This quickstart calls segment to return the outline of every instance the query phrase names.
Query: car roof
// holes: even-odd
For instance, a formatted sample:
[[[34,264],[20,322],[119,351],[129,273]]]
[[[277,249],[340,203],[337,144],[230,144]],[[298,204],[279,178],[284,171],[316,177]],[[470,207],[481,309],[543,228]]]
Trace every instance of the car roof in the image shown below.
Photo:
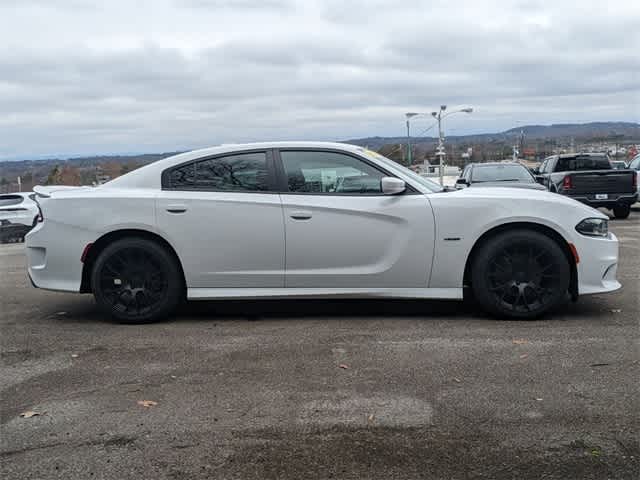
[[[576,153],[562,154],[558,155],[559,158],[566,158],[587,157],[607,157],[607,154],[602,152],[584,152],[586,153],[578,152],[580,153]]]
[[[189,151],[175,156],[192,156],[195,158],[212,154],[225,153],[236,151],[257,149],[274,148],[330,148],[353,151],[362,151],[363,147],[351,144],[335,142],[309,141],[273,141],[269,142],[237,143],[227,143],[205,148]]]
[[[525,166],[520,163],[516,162],[483,162],[485,163],[479,162],[468,164],[471,166],[503,166],[508,165],[506,166],[513,165],[520,166],[524,167]]]

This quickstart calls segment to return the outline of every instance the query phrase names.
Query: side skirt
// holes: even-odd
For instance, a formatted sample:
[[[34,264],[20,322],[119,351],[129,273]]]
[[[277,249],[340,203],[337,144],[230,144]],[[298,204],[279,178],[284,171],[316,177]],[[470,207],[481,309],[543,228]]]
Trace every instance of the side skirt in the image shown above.
[[[440,299],[463,300],[463,288],[375,288],[371,289],[363,288],[244,288],[237,289],[217,288],[188,288],[186,297],[191,300],[228,299],[242,298],[249,299],[272,298],[395,298],[418,299]]]

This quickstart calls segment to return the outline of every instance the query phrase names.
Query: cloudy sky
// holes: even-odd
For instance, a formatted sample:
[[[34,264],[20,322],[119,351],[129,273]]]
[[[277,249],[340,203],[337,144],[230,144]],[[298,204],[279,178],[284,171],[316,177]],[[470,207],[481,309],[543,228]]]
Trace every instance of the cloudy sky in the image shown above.
[[[446,125],[448,134],[497,131],[525,124],[615,120],[636,121],[640,120],[640,2],[631,0],[463,0],[388,0],[0,0],[0,159],[27,158],[31,156],[170,151],[222,143],[277,139],[343,139],[376,135],[404,135],[404,111],[428,111],[441,104],[475,107],[474,114],[451,116]],[[416,120],[415,132],[430,125],[428,119]]]

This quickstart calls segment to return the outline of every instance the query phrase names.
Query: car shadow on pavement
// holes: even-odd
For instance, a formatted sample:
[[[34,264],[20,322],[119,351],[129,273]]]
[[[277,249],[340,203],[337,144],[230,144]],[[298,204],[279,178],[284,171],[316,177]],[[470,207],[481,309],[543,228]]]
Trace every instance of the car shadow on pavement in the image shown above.
[[[338,318],[351,317],[444,317],[468,316],[473,314],[473,309],[464,302],[454,301],[382,299],[279,299],[280,300],[246,300],[208,301],[188,302],[180,308],[177,317],[188,317],[192,319],[235,318],[239,317],[254,320],[262,318],[275,318],[334,317]]]

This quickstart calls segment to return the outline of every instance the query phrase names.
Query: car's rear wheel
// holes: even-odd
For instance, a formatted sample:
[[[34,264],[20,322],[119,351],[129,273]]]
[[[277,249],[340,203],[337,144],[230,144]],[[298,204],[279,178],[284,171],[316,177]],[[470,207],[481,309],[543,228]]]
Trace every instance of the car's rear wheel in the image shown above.
[[[143,323],[155,321],[164,318],[173,312],[182,298],[184,289],[181,272],[175,257],[160,244],[143,238],[124,238],[111,243],[97,257],[92,272],[92,288],[97,304],[102,310],[123,323]]]
[[[630,205],[618,205],[613,208],[613,211],[615,218],[619,219],[623,219],[627,218],[630,214],[631,209]]]
[[[521,319],[529,319],[538,317],[558,307],[566,302],[570,279],[570,266],[566,255],[558,243],[544,234],[531,230],[511,230],[494,236],[480,246],[472,261],[472,287],[475,298],[486,311],[496,316]]]

